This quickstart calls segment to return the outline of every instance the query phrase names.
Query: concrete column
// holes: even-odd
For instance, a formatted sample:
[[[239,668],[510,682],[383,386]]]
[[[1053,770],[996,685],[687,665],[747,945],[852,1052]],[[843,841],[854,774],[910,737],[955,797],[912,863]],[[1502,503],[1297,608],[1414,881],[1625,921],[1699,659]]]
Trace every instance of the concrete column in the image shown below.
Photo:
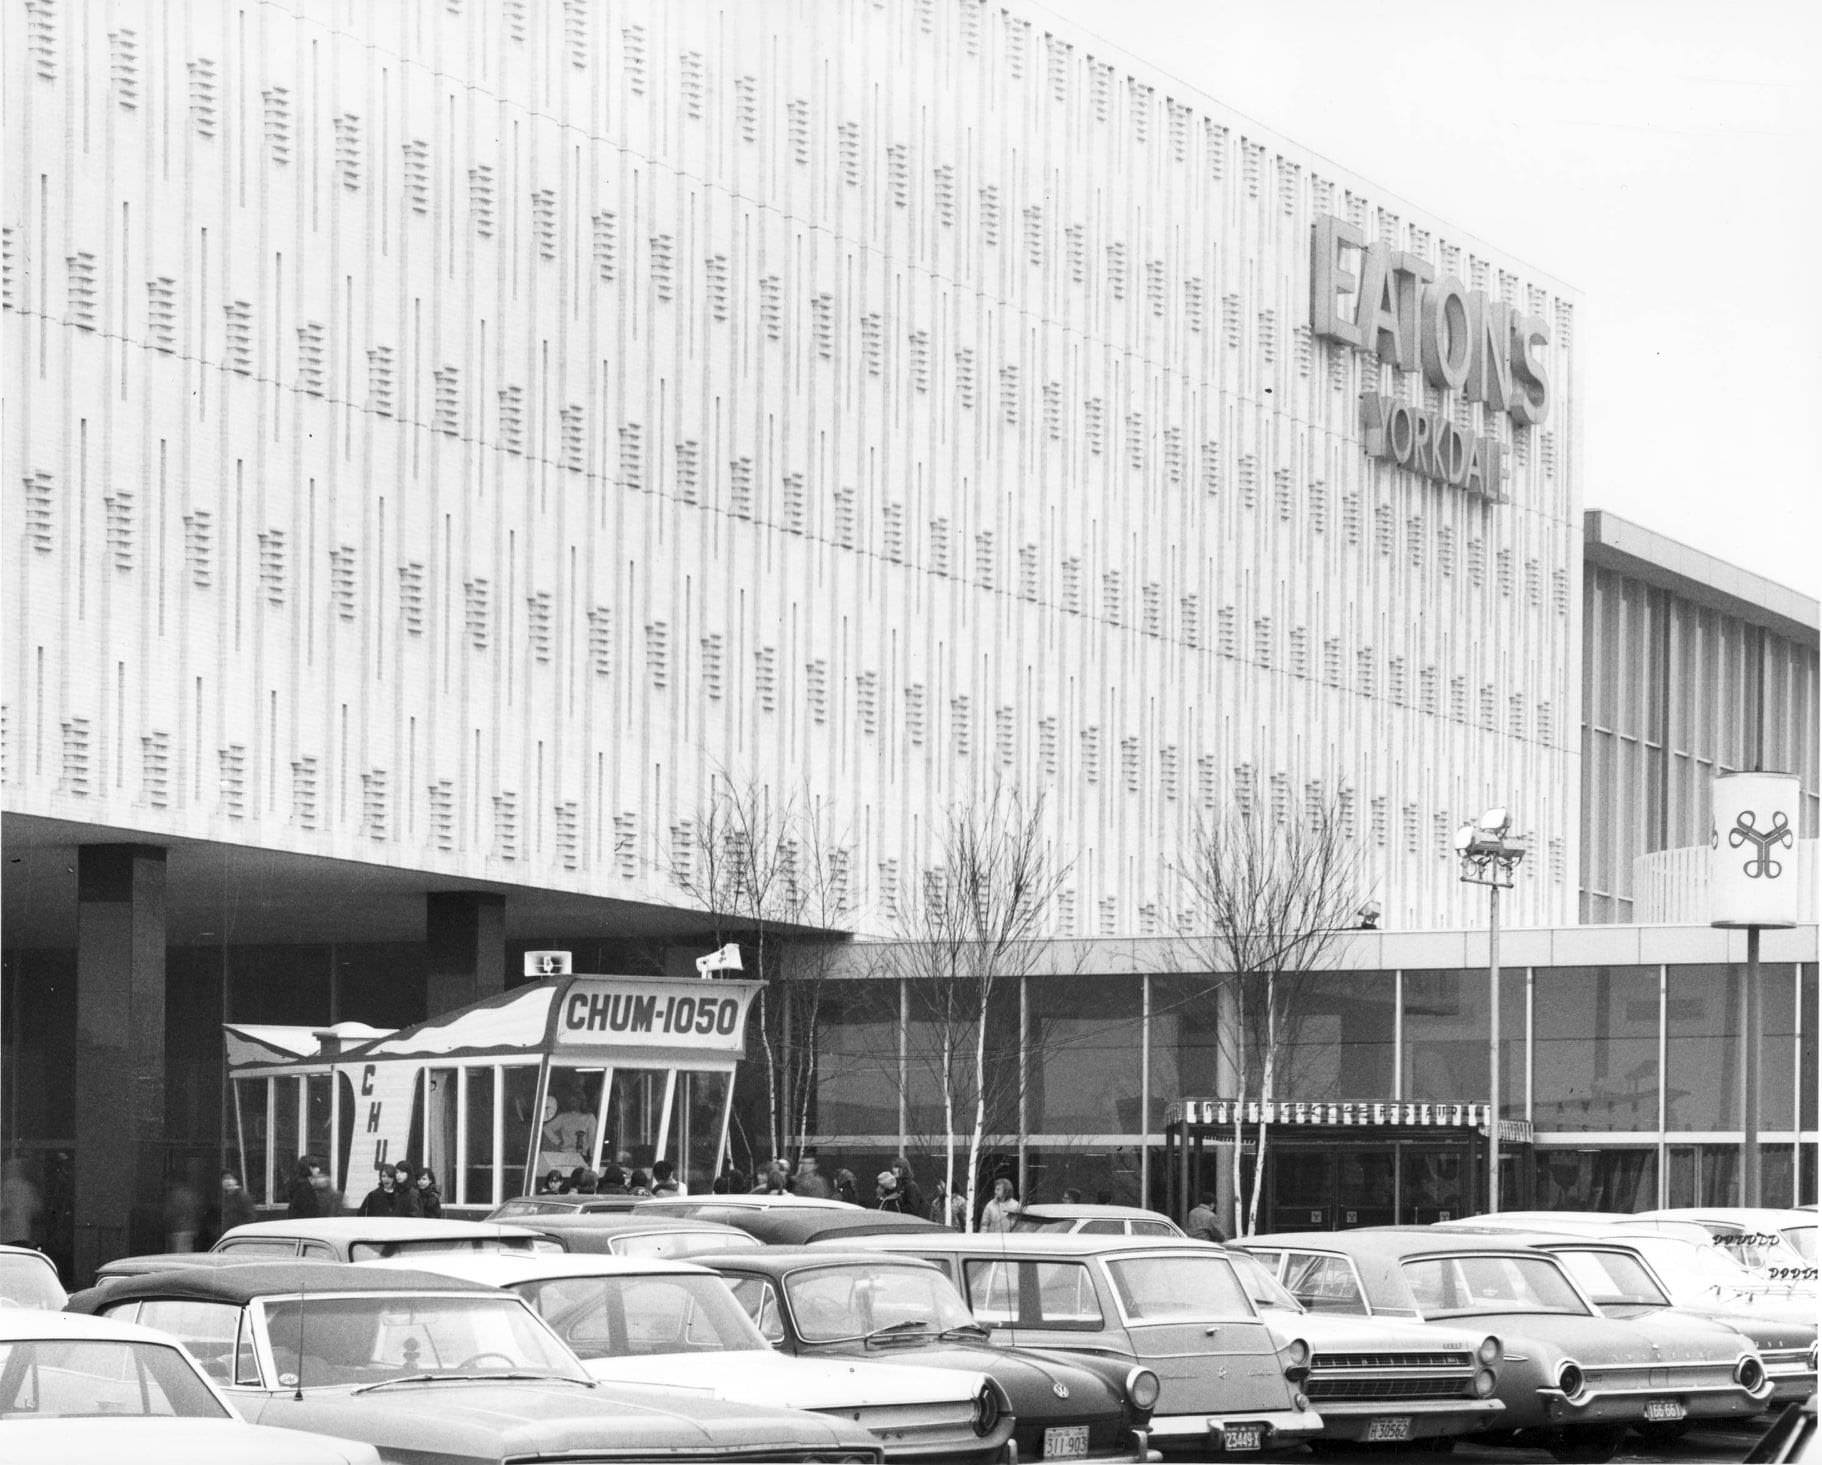
[[[501,992],[505,989],[504,896],[478,892],[429,892],[426,897],[426,1017],[435,1017]]]
[[[166,854],[162,848],[133,845],[84,845],[78,849],[77,968],[77,1038],[75,1064],[74,1274],[77,1285],[87,1285],[99,1263],[128,1253],[163,1250],[166,974]]]

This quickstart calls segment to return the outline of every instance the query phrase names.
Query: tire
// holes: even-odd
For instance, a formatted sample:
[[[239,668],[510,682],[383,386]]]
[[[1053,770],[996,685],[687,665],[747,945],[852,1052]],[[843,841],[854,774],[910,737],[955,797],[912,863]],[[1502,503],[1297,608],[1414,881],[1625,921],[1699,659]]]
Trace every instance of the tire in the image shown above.
[[[1663,1446],[1674,1442],[1685,1435],[1690,1427],[1687,1421],[1667,1421],[1640,1424],[1634,1427],[1637,1434],[1647,1443],[1654,1446]]]

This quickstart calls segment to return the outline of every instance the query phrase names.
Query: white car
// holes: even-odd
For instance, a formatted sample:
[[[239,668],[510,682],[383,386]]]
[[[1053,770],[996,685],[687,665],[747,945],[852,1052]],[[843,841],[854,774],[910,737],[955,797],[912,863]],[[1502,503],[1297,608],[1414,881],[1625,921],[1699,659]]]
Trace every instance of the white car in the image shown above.
[[[54,1263],[44,1253],[27,1247],[0,1244],[0,1306],[60,1311],[68,1299]]]
[[[562,1251],[562,1243],[524,1226],[487,1222],[407,1217],[367,1217],[351,1216],[283,1219],[247,1223],[227,1230],[211,1249],[211,1254],[225,1254],[249,1261],[292,1259],[358,1262],[376,1258],[456,1251]]]
[[[1009,1414],[980,1433],[981,1400],[999,1392],[985,1374],[839,1358],[799,1358],[776,1353],[715,1271],[688,1263],[598,1254],[537,1255],[468,1253],[413,1257],[407,1265],[515,1291],[570,1345],[593,1377],[608,1382],[685,1389],[736,1403],[760,1404],[836,1415],[879,1433],[887,1461],[996,1455],[1013,1425]]]
[[[1692,1221],[1706,1228],[1746,1266],[1764,1273],[1769,1280],[1790,1282],[1807,1287],[1813,1292],[1818,1279],[1817,1216],[1813,1211],[1772,1207],[1710,1206],[1673,1208],[1641,1213],[1641,1219],[1658,1218]]]
[[[376,1465],[380,1457],[372,1445],[318,1434],[253,1425],[242,1419],[174,1337],[137,1325],[75,1314],[0,1307],[0,1456],[11,1465],[61,1465],[115,1458],[152,1465]]]

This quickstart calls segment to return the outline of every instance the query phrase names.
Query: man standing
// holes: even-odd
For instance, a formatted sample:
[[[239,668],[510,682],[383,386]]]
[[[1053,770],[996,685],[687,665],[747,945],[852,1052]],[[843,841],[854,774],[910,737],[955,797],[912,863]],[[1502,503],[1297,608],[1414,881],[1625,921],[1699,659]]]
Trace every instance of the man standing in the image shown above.
[[[829,1183],[819,1172],[819,1159],[815,1152],[805,1152],[800,1160],[793,1191],[799,1198],[826,1199],[832,1198],[832,1189]]]
[[[1228,1238],[1219,1224],[1215,1209],[1215,1197],[1204,1193],[1186,1217],[1186,1233],[1191,1238],[1224,1245]]]

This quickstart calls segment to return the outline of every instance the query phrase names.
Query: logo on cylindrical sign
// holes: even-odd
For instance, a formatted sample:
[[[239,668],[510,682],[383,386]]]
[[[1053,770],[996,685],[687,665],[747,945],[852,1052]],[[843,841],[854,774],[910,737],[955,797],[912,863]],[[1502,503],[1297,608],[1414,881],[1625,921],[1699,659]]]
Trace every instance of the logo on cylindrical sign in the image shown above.
[[[1755,772],[1717,775],[1713,780],[1710,880],[1711,924],[1723,927],[1787,927],[1799,924],[1800,888],[1797,854],[1800,779],[1792,774]]]

